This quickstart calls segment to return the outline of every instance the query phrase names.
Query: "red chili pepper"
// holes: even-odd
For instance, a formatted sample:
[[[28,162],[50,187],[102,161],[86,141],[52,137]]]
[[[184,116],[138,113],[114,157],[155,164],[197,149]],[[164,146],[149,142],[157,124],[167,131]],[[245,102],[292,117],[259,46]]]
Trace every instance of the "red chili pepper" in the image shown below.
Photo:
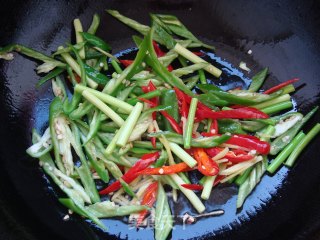
[[[161,57],[165,55],[166,53],[161,50],[158,44],[154,41],[151,43],[153,43],[153,47],[156,53],[157,57]]]
[[[215,135],[215,134],[207,132],[203,132],[202,131],[201,136],[206,137],[211,137]]]
[[[133,60],[119,60],[121,64],[122,64],[126,67],[127,67],[133,63]]]
[[[171,66],[173,65],[168,65],[167,68],[168,71],[171,72],[175,69]]]
[[[197,56],[204,56],[206,54],[202,52],[191,52]]]
[[[152,107],[156,107],[155,103],[148,99],[143,98],[139,97],[138,98],[138,99],[148,104]]]
[[[154,41],[153,42],[153,47],[156,53],[157,57],[161,57],[165,55],[166,53],[163,51],[161,49],[158,44]],[[169,72],[173,71],[173,67],[170,65],[169,64],[167,68]]]
[[[203,189],[203,186],[198,184],[181,184],[181,186],[187,189],[192,190],[199,191]]]
[[[156,137],[151,137],[150,141],[151,139],[151,143],[154,149],[156,148]]]
[[[144,175],[165,175],[172,174],[176,173],[190,171],[194,169],[192,168],[190,168],[186,163],[182,162],[180,163],[168,166],[164,166],[157,168],[147,168],[139,172],[139,174]]]
[[[174,118],[169,114],[165,111],[160,111],[161,114],[167,119],[171,126],[177,133],[182,134],[182,130],[181,128]]]
[[[227,176],[223,175],[218,175],[215,180],[213,184],[213,186],[214,186],[218,185],[221,181],[222,180]]]
[[[251,160],[255,157],[254,156],[247,153],[246,151],[236,149],[232,151],[230,151],[223,157],[225,158],[233,164],[238,163],[245,161]],[[214,147],[215,148],[210,148],[206,149],[207,154],[211,157],[214,157],[223,150],[222,148]]]
[[[74,74],[76,82],[79,83],[81,82],[81,78],[78,74]]]
[[[218,134],[218,121],[215,119],[213,119],[213,120],[210,127],[210,133],[214,134]]]
[[[139,176],[139,172],[145,169],[159,158],[160,155],[159,152],[153,152],[155,153],[150,153],[143,155],[122,177],[122,179],[127,183],[131,183],[135,178]],[[99,194],[104,195],[116,191],[121,188],[121,184],[119,180],[117,180],[106,188],[100,191]]]
[[[256,150],[259,153],[265,155],[269,154],[270,150],[270,145],[268,142],[264,141],[262,141],[252,136],[249,137],[249,135],[233,135],[226,143],[239,146],[242,147],[252,150]]]
[[[282,88],[290,84],[297,82],[300,79],[298,78],[293,78],[295,79],[288,80],[280,84],[269,89],[265,91],[264,90],[264,94],[270,94],[277,91]]]
[[[189,109],[187,102],[186,95],[179,89],[175,87],[174,88],[178,101],[179,105],[179,111],[181,116],[187,118]]]
[[[194,148],[194,156],[198,163],[198,170],[203,174],[207,176],[214,176],[218,174],[219,172],[219,167],[217,163],[210,158],[204,150],[203,148]]]
[[[196,115],[198,119],[198,120],[207,119],[205,118],[218,119],[230,118],[233,119],[258,119],[260,118],[265,119],[270,117],[266,114],[255,108],[249,107],[243,107],[241,108],[240,108],[229,110],[214,112],[212,111],[208,111],[197,109]]]
[[[156,200],[158,187],[158,182],[153,182],[155,183],[150,184],[146,189],[143,197],[141,203],[141,205],[146,205],[144,206],[152,207]],[[137,227],[139,227],[145,218],[148,213],[148,210],[144,210],[140,212],[137,221]]]

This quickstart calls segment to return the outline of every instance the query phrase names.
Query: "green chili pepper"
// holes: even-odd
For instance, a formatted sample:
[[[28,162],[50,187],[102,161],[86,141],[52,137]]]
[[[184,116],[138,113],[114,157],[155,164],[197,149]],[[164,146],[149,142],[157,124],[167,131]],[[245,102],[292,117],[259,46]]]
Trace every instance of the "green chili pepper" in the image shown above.
[[[207,93],[198,95],[197,97],[200,101],[200,102],[213,109],[217,109],[218,110],[216,106],[223,107],[229,105],[229,102],[221,99],[216,96],[213,94],[209,92]]]
[[[191,145],[192,147],[209,148],[217,146],[227,141],[230,137],[229,135],[225,134],[218,137],[217,136],[211,137],[205,137],[191,140]],[[183,145],[183,136],[179,134],[167,131],[162,131],[164,132],[153,133],[149,133],[148,136],[153,137],[158,137],[162,136],[162,135],[166,137],[168,141],[178,144]]]
[[[156,144],[156,148],[154,148],[151,142],[147,141],[134,141],[133,144],[134,147],[138,148],[153,149],[158,149],[158,150],[162,148],[164,146],[161,143],[157,142]]]
[[[166,91],[162,91],[162,93],[160,99],[161,104],[166,106],[171,106],[171,108],[167,110],[167,113],[174,118],[176,122],[179,122],[179,114],[178,101],[174,90],[164,90]],[[172,129],[171,125],[165,117],[161,118],[164,122],[165,129],[169,131],[172,131]]]
[[[318,109],[319,107],[317,106],[308,113],[303,119],[296,123],[294,127],[291,128],[287,131],[281,135],[271,142],[271,146],[270,153],[271,155],[275,155],[285,147],[287,146],[300,130],[305,123],[311,118]]]
[[[254,168],[253,166],[247,169],[240,175],[235,179],[235,183],[239,186],[244,183],[250,174],[253,168]]]
[[[101,121],[101,117],[102,113],[103,112],[95,110],[94,114],[89,126],[90,126],[90,128],[89,132],[86,137],[86,139],[83,144],[84,145],[85,145],[94,137],[95,137],[100,126]]]
[[[86,64],[84,64],[85,73],[94,81],[99,84],[104,85],[109,81],[109,78],[105,75],[101,73],[93,68]]]
[[[79,157],[81,162],[81,166],[80,167],[76,167],[76,170],[80,177],[81,181],[82,182],[84,186],[86,191],[90,197],[90,199],[94,202],[100,202],[100,198],[94,181],[86,158],[84,154],[81,146],[80,137],[80,131],[78,127],[77,127],[75,123],[71,122],[71,126],[72,132],[74,136],[74,144],[72,144],[73,147],[76,153]]]
[[[260,122],[256,121],[252,121],[246,120],[248,121],[240,121],[241,126],[243,130],[251,132],[256,132],[261,129],[265,127],[266,125],[267,124]]]
[[[111,49],[110,45],[105,42],[105,41],[98,37],[94,35],[87,32],[82,32],[81,34],[86,41],[92,45],[97,47],[105,51],[110,51]]]
[[[71,45],[69,45],[69,46],[74,53],[77,59],[77,61],[79,65],[80,69],[81,81],[85,86],[87,83],[87,79],[86,72],[85,68],[84,63],[81,58],[79,54],[75,48]]]
[[[173,227],[173,219],[167,197],[166,193],[163,188],[162,184],[159,181],[158,185],[158,189],[156,206],[155,215],[155,238],[156,240],[160,240],[167,239],[168,235],[169,235],[171,230]]]
[[[80,105],[79,105],[77,109],[73,110],[69,115],[70,119],[74,120],[79,119],[83,117],[85,115],[90,111],[93,109],[94,105],[92,105],[89,101],[85,101]],[[82,96],[81,94],[80,96]]]
[[[134,198],[137,198],[136,195],[129,185],[130,184],[128,184],[121,178],[119,178],[119,180],[125,192],[129,195]]]
[[[166,30],[166,25],[162,24],[160,20],[153,14],[151,14],[152,24],[153,22],[153,27],[157,36],[158,36],[167,48],[170,49],[174,48],[174,47],[176,43],[172,36],[167,32],[171,30],[167,29]]]
[[[145,154],[155,152],[156,150],[147,149],[132,147],[134,148],[132,148],[128,151],[131,152],[133,154],[138,155],[136,156],[141,156]]]
[[[90,219],[100,227],[105,230],[107,230],[107,229],[101,221],[95,216],[87,210],[82,206],[79,205],[75,203],[70,199],[66,198],[59,198],[59,202],[69,209],[78,214],[82,216],[86,217]]]
[[[246,134],[245,130],[244,132],[243,130],[240,122],[236,120],[228,119],[221,119],[219,120],[218,121],[218,129],[219,133],[224,133],[241,134]]]
[[[156,162],[155,161],[154,167],[160,167],[164,165],[168,159],[168,156],[167,151],[163,150],[162,149],[160,156]]]
[[[86,210],[91,211],[89,212],[99,218],[106,218],[113,217],[130,215],[132,213],[136,213],[140,212],[144,210],[148,210],[150,209],[146,206],[141,205],[137,205],[119,206],[114,204],[113,202],[109,201],[105,201],[103,202],[94,204],[87,207],[86,206]]]
[[[224,100],[232,104],[248,105],[252,105],[257,103],[257,101],[249,99],[244,97],[240,97],[233,94],[227,92],[219,91],[217,91],[213,90],[209,92],[216,96],[222,100]]]
[[[68,115],[76,109],[76,108],[79,104],[82,98],[82,97],[81,93],[79,93],[75,92],[70,103],[68,99],[66,99],[63,104],[63,109],[64,113]]]
[[[92,153],[93,150],[95,150],[95,145],[94,147],[92,143],[90,143],[86,145],[85,144],[84,148],[89,161],[94,169],[95,169],[98,175],[100,176],[101,180],[108,184],[109,181],[109,176],[108,171],[104,168],[104,164],[102,164],[96,159]],[[84,138],[83,140],[85,140]]]
[[[156,14],[156,15],[163,23],[168,28],[175,34],[184,38],[192,40],[195,43],[197,43],[206,48],[214,50],[216,48],[214,47],[204,43],[195,37],[181,22],[176,16],[170,15]]]
[[[48,74],[40,79],[36,85],[36,87],[39,87],[49,80],[54,78],[55,77],[59,75],[66,70],[63,68],[57,67],[57,68],[48,73]]]
[[[265,80],[268,73],[268,68],[265,68],[259,72],[254,76],[252,77],[252,81],[250,85],[249,90],[251,92],[257,92],[263,84]]]
[[[49,112],[49,123],[51,139],[53,147],[55,160],[58,167],[63,173],[65,173],[65,169],[62,162],[61,156],[59,152],[59,144],[55,128],[55,122],[56,118],[62,114],[62,103],[60,98],[56,97],[57,98],[54,98],[50,105]]]
[[[217,85],[211,84],[197,84],[197,86],[202,92],[207,93],[211,91],[223,91],[223,90],[216,86]]]

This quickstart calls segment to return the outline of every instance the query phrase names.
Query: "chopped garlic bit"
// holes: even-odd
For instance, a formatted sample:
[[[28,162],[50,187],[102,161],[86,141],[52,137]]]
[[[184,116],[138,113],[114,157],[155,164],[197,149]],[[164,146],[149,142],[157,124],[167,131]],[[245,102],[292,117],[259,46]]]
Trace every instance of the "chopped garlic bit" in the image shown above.
[[[69,215],[65,215],[63,218],[64,221],[68,221],[70,218],[70,216]]]
[[[159,174],[163,174],[164,173],[164,169],[162,168],[159,170]]]
[[[11,53],[3,53],[5,54],[0,54],[0,59],[4,59],[8,61],[13,60],[14,59],[14,55]]]
[[[250,48],[247,53],[247,54],[251,55],[252,54],[252,50]]]
[[[247,67],[246,63],[241,61],[239,65],[239,69],[240,68],[248,72],[252,71],[251,70],[251,69]]]

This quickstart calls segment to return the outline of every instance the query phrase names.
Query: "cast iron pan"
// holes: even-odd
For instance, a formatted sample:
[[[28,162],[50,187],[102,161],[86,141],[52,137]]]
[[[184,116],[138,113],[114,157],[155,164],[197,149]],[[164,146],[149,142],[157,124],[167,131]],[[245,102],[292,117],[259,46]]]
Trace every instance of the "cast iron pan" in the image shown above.
[[[77,17],[81,18],[86,28],[89,24],[93,13],[98,12],[102,18],[102,24],[97,34],[112,44],[115,52],[135,46],[130,38],[133,32],[103,12],[105,8],[115,9],[141,22],[148,23],[148,12],[169,13],[176,15],[198,36],[203,40],[216,45],[218,55],[237,66],[241,60],[245,60],[254,73],[267,65],[270,70],[267,87],[294,77],[301,77],[299,90],[294,94],[298,109],[305,113],[315,105],[319,105],[320,80],[320,20],[319,1],[248,1],[123,1],[33,1],[29,0],[21,1],[2,1],[0,12],[0,45],[16,42],[26,45],[49,54],[59,46],[69,40],[72,34],[72,20]],[[153,231],[149,229],[137,231],[129,228],[121,219],[104,221],[109,229],[108,235],[81,219],[75,216],[65,223],[62,219],[67,210],[57,203],[56,196],[57,192],[48,187],[48,181],[40,170],[37,161],[28,157],[24,151],[30,143],[30,133],[32,126],[43,131],[48,117],[47,108],[52,97],[48,85],[36,91],[35,84],[39,78],[34,71],[37,63],[17,55],[13,62],[0,61],[1,67],[0,78],[0,159],[0,180],[1,230],[0,239],[127,239],[152,239]],[[318,137],[301,156],[298,162],[291,171],[284,167],[273,177],[266,175],[239,212],[235,212],[236,188],[232,186],[222,186],[213,191],[209,209],[225,209],[225,214],[219,217],[203,219],[184,230],[182,224],[177,224],[172,234],[172,239],[205,239],[213,237],[219,239],[317,239],[317,233],[320,228],[320,212],[317,207],[319,200],[320,160],[319,156],[320,138]],[[192,208],[181,198],[174,214]],[[319,112],[305,127],[306,131],[320,119]],[[246,54],[249,49],[253,51],[253,55]]]

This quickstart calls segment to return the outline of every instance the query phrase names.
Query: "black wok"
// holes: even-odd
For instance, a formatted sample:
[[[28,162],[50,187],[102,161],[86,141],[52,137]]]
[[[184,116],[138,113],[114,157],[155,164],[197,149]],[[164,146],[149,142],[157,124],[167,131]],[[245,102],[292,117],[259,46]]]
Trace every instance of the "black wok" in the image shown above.
[[[13,42],[21,43],[49,54],[59,46],[69,40],[72,34],[72,19],[80,17],[86,27],[90,23],[93,12],[99,13],[102,18],[102,24],[97,34],[113,45],[115,52],[134,46],[130,36],[135,33],[103,12],[105,8],[116,9],[126,15],[144,23],[148,23],[148,12],[169,13],[176,15],[198,36],[203,40],[216,45],[218,55],[237,66],[241,60],[245,60],[254,73],[266,66],[271,70],[266,87],[294,77],[301,77],[300,88],[294,95],[298,109],[305,113],[315,105],[319,105],[320,80],[320,1],[199,1],[185,0],[171,1],[167,0],[149,1],[52,1],[48,0],[36,1],[27,0],[23,1],[1,1],[0,16],[0,46]],[[47,108],[52,95],[46,86],[36,91],[35,84],[39,78],[34,71],[36,63],[17,55],[13,62],[0,61],[0,160],[0,207],[1,211],[0,224],[0,239],[126,239],[152,239],[152,230],[129,230],[127,224],[119,220],[104,221],[110,230],[108,235],[75,216],[66,222],[61,219],[68,212],[58,204],[56,197],[39,168],[37,162],[26,155],[25,150],[30,143],[30,133],[32,126],[42,130],[48,118]],[[289,170],[284,167],[273,177],[266,175],[260,184],[246,202],[242,210],[237,212],[235,208],[236,190],[235,186],[221,187],[215,190],[211,200],[213,204],[212,209],[221,208],[225,210],[225,214],[219,217],[203,219],[184,230],[182,225],[178,224],[172,235],[172,239],[203,239],[212,237],[219,239],[319,239],[320,221],[320,212],[318,205],[320,198],[320,159],[319,155],[320,141],[319,136],[301,156],[293,169]],[[320,121],[319,113],[304,127],[307,131],[315,123]],[[246,54],[249,49],[253,51],[252,55]],[[188,208],[182,200],[181,205]]]

